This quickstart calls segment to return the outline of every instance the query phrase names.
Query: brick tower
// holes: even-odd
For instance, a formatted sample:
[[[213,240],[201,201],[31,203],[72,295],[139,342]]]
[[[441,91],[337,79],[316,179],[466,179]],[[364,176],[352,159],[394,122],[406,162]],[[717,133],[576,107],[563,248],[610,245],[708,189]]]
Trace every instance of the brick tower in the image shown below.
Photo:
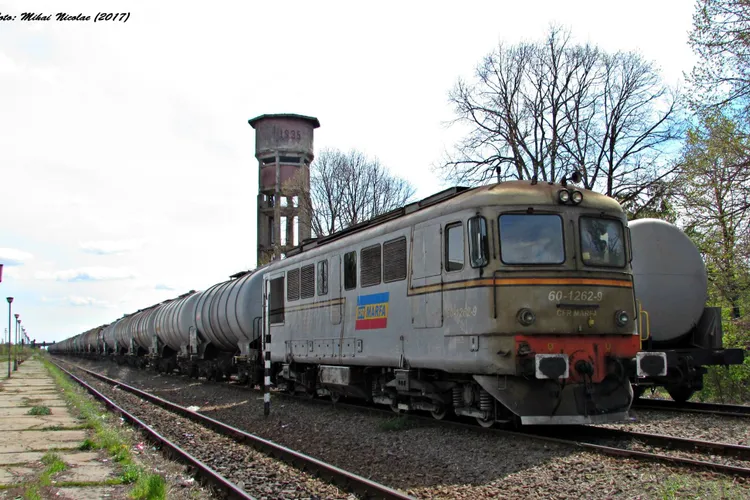
[[[308,195],[310,187],[309,167],[314,157],[313,150],[313,131],[321,125],[317,118],[293,114],[264,114],[251,119],[247,122],[255,129],[255,155],[259,163],[259,181],[257,235],[257,262],[259,266],[273,259],[278,259],[289,250],[311,236],[310,214],[300,208],[300,192]]]

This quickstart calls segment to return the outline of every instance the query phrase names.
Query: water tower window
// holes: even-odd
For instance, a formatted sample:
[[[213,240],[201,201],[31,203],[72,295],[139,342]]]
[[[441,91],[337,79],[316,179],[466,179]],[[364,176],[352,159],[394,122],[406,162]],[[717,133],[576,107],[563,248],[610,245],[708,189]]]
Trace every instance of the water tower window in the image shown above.
[[[275,157],[270,157],[262,159],[262,162],[264,165],[271,164],[275,163]]]
[[[280,219],[280,229],[281,227],[280,234],[280,245],[283,246],[287,245],[287,235],[286,231],[287,217],[285,216],[281,216]]]
[[[278,159],[280,163],[288,163],[299,164],[300,162],[300,158],[298,157],[294,157],[282,156]]]
[[[288,205],[288,197],[282,196],[280,202],[280,206],[283,207],[287,207]]]

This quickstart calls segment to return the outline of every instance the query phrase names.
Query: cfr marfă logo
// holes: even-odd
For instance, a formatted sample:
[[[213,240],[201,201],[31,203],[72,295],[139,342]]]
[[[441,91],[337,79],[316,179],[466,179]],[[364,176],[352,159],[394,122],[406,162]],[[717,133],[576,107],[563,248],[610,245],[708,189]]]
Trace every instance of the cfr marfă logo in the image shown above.
[[[389,300],[389,292],[360,296],[357,297],[357,316],[354,330],[375,329],[386,328],[387,324]]]

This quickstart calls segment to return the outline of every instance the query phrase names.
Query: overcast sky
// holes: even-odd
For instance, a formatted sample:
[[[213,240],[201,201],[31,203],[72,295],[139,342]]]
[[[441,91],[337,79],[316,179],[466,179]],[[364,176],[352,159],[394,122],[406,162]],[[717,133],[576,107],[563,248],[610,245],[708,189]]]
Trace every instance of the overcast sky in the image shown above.
[[[255,267],[257,174],[253,131],[246,120],[266,113],[298,113],[317,117],[322,125],[315,133],[315,148],[356,148],[377,157],[394,172],[409,179],[423,198],[444,187],[429,169],[454,145],[461,132],[444,124],[454,116],[446,97],[458,76],[470,76],[477,63],[500,42],[514,43],[541,38],[552,21],[570,27],[576,42],[592,42],[607,50],[638,50],[661,69],[666,82],[678,85],[695,60],[687,44],[694,2],[688,0],[611,2],[591,1],[379,2],[198,2],[106,2],[131,13],[127,22],[21,22],[22,12],[97,15],[104,2],[23,0],[0,3],[0,15],[18,16],[16,21],[0,21],[0,262],[5,265],[0,295],[16,297],[13,307],[34,339],[60,340],[192,289],[202,290],[238,271]],[[0,309],[0,325],[7,325],[7,302]]]

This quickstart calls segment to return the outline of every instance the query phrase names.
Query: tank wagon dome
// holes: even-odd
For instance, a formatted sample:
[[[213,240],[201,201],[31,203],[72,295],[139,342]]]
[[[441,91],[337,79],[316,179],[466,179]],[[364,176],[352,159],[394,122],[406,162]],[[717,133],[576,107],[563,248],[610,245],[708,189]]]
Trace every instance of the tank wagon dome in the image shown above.
[[[707,276],[705,266],[699,251],[687,235],[674,225],[658,219],[639,219],[629,223],[632,241],[634,285],[636,298],[641,301],[643,309],[649,313],[651,336],[655,342],[664,342],[675,341],[690,331],[697,323],[703,313],[707,297]]]

